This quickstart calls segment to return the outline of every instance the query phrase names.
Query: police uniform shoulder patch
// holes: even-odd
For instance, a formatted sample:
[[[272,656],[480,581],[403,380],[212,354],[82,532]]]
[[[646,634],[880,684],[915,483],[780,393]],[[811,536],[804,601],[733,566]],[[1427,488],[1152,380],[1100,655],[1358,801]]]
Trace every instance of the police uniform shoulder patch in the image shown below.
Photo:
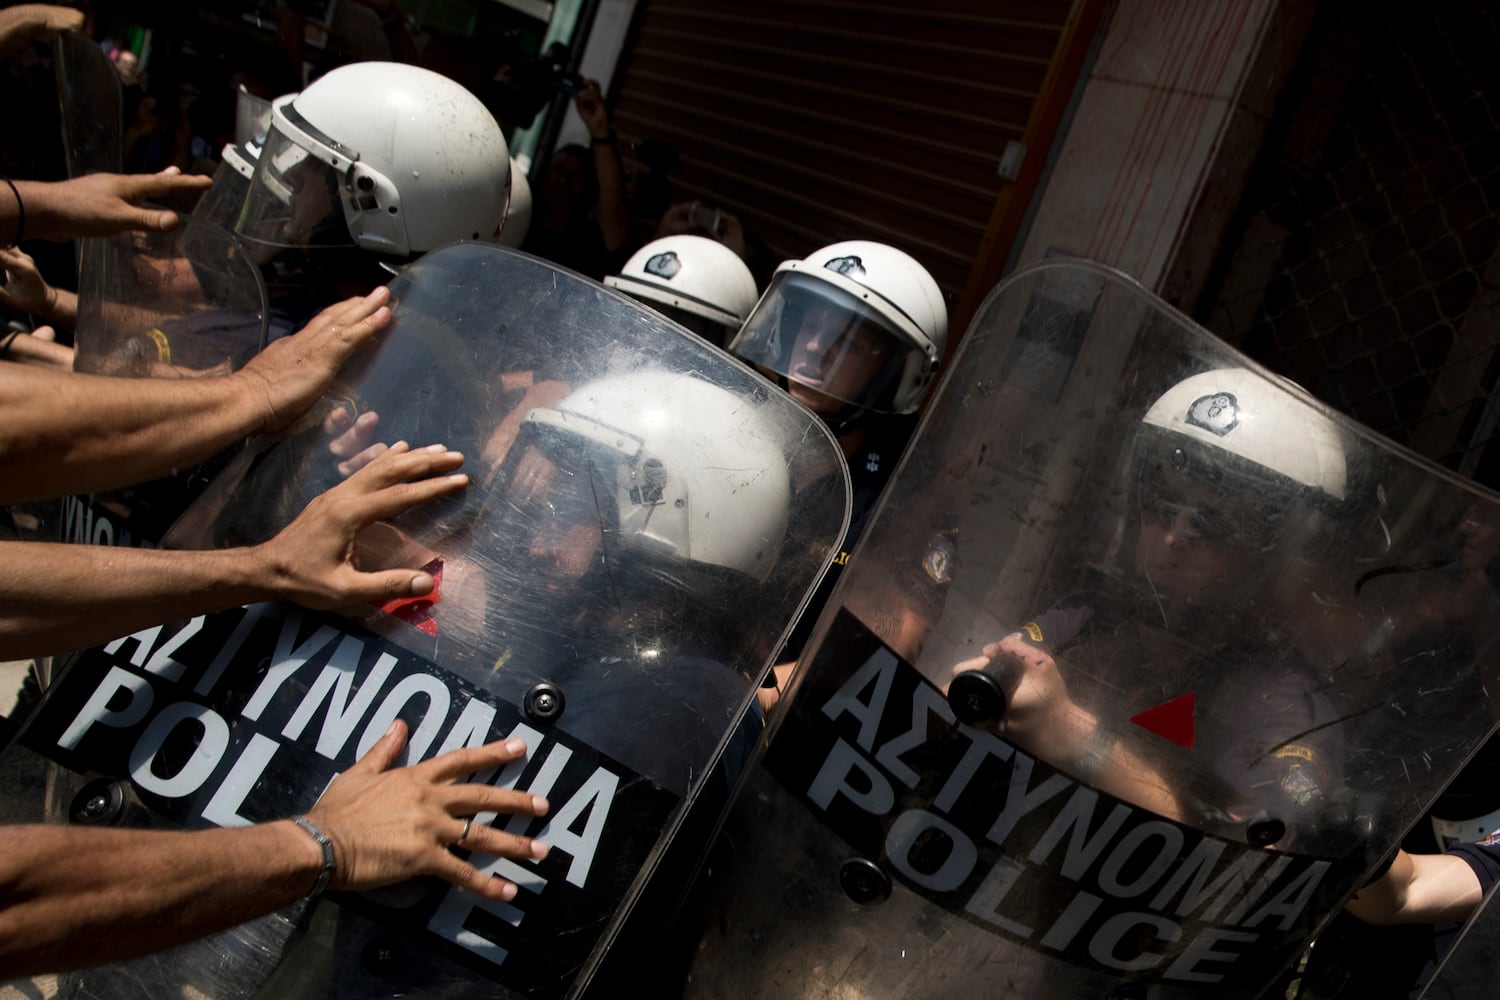
[[[1298,743],[1289,743],[1278,748],[1272,755],[1286,767],[1280,782],[1281,789],[1295,805],[1303,806],[1320,797],[1328,778],[1326,770],[1314,749]]]
[[[927,576],[937,584],[946,584],[951,581],[953,568],[956,558],[956,532],[944,531],[932,536],[922,560],[922,567]]]
[[[1221,392],[1197,398],[1189,407],[1185,419],[1186,424],[1201,428],[1223,438],[1238,425],[1239,416],[1237,399],[1234,394],[1227,392]]]

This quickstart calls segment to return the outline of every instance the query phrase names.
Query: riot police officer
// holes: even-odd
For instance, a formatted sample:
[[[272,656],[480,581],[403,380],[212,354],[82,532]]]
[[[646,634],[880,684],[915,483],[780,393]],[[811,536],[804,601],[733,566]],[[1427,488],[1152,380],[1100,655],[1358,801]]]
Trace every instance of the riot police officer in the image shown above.
[[[850,524],[839,555],[787,643],[772,681],[783,684],[900,456],[913,429],[917,411],[938,370],[947,340],[947,314],[940,289],[928,271],[904,251],[872,241],[846,241],[823,247],[803,259],[784,262],[776,271],[769,287],[728,349],[782,385],[792,397],[818,414],[834,432],[847,459],[854,495]],[[938,550],[955,544],[950,525],[934,525],[932,545]],[[774,688],[765,689],[763,702],[774,701]]]

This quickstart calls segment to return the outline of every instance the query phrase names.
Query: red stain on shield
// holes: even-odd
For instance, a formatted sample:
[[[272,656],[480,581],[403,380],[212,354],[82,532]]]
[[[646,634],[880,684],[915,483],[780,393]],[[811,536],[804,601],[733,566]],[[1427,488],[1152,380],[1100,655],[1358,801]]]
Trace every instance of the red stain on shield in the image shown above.
[[[444,562],[441,558],[435,558],[420,569],[434,578],[434,588],[431,593],[418,597],[395,598],[384,602],[372,602],[383,611],[408,623],[430,635],[437,636],[438,627],[432,611],[440,601],[440,592]]]
[[[1195,693],[1190,692],[1130,717],[1131,722],[1155,734],[1189,749],[1195,747]]]

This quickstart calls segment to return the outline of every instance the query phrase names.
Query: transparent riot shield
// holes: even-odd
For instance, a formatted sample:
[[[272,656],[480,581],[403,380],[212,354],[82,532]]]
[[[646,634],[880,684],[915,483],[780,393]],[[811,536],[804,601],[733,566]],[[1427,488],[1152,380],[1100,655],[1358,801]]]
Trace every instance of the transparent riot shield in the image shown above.
[[[270,124],[273,102],[252,95],[241,85],[236,98],[235,141],[222,149],[220,166],[215,171],[211,188],[200,198],[186,227],[182,243],[190,255],[196,252],[200,239],[208,242],[210,249],[218,239],[217,230],[236,231],[241,222],[241,213]]]
[[[1498,499],[1384,441],[1246,360],[1125,276],[1084,262],[1051,261],[1019,273],[996,289],[973,324],[769,723],[769,744],[725,823],[688,997],[1261,996],[1496,726],[1497,622],[1445,612],[1445,595],[1465,583],[1445,541],[1469,513],[1496,514]]]
[[[271,121],[272,109],[272,101],[251,94],[241,83],[236,94],[236,108],[234,138],[235,144],[242,146],[246,144],[257,145],[263,142]]]
[[[98,172],[120,173],[123,162],[123,97],[118,72],[98,44],[86,35],[61,31],[53,38],[54,64],[59,96],[66,162],[69,176],[76,177]]]
[[[351,997],[567,997],[581,991],[691,802],[723,803],[762,730],[753,695],[788,627],[835,551],[847,518],[848,482],[842,454],[821,421],[736,361],[624,296],[526,255],[483,244],[458,244],[428,254],[393,282],[394,323],[319,410],[276,444],[242,453],[166,536],[168,546],[232,546],[266,540],[347,471],[329,452],[328,413],[378,414],[378,441],[439,442],[466,454],[467,491],[371,527],[359,539],[361,567],[424,566],[438,582],[437,592],[340,617],[265,603],[147,629],[71,659],[0,764],[7,771],[50,762],[51,819],[168,827],[232,826],[301,812],[399,716],[410,725],[409,762],[512,734],[526,739],[528,758],[489,779],[549,797],[548,816],[490,819],[553,845],[545,861],[525,864],[473,855],[471,861],[522,886],[512,904],[491,903],[434,881],[328,898],[153,957],[62,978],[63,996]]]
[[[53,40],[55,77],[57,82],[65,159],[69,177],[75,178],[98,172],[119,173],[123,171],[123,91],[116,68],[92,38],[72,32],[60,32]],[[95,273],[107,264],[110,250],[105,240],[78,239],[75,248],[80,275]]]
[[[265,292],[258,270],[239,242],[222,228],[187,227],[170,234],[126,234],[87,241],[92,251],[80,276],[75,370],[110,376],[177,379],[226,375],[265,347],[270,322]],[[62,506],[61,527],[64,540],[100,544],[154,544],[232,454],[232,449],[200,466],[164,480],[88,497],[69,497]],[[191,252],[183,249],[191,232]]]
[[[1470,919],[1420,995],[1420,1000],[1468,1000],[1493,993],[1495,982],[1500,981],[1500,907],[1495,904],[1495,892],[1487,893],[1483,903]]]
[[[255,167],[256,147],[251,144],[224,147],[221,161],[214,174],[211,187],[203,193],[192,215],[185,223],[181,244],[186,255],[191,257],[206,253],[199,245],[207,243],[206,252],[211,254],[213,245],[222,239],[221,231],[233,232],[238,221],[240,209],[249,190]]]
[[[186,228],[167,234],[130,233],[93,241],[107,248],[95,267],[86,268],[80,276],[75,369],[90,373],[123,376],[197,377],[228,373],[264,348],[268,329],[266,294],[256,266],[240,243],[222,228],[196,229],[191,254],[181,246]]]

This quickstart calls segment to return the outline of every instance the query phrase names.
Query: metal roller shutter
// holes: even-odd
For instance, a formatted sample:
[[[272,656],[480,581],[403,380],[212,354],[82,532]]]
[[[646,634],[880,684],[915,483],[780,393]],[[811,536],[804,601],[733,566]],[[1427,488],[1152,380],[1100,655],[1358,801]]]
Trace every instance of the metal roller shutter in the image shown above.
[[[648,0],[641,6],[615,96],[615,122],[627,145],[658,138],[676,147],[682,165],[674,174],[675,201],[700,200],[734,212],[776,260],[797,257],[837,239],[866,238],[891,243],[914,255],[931,270],[953,305],[962,291],[1000,191],[999,160],[1008,140],[1019,139],[1030,117],[1071,5],[1040,0],[938,0],[925,4],[823,0]]]

